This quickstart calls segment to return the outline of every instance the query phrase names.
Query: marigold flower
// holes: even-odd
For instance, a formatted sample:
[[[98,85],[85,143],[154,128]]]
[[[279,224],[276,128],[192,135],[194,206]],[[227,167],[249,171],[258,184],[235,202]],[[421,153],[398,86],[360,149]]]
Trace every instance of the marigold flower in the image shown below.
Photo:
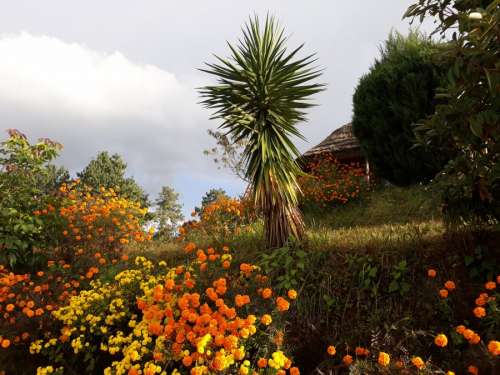
[[[498,356],[500,353],[500,342],[498,341],[493,340],[488,343],[488,351],[494,356]]]
[[[456,327],[456,332],[460,334],[463,334],[466,329],[467,328],[463,325],[460,325]]]
[[[291,300],[295,300],[297,297],[297,293],[294,289],[290,289],[292,290],[289,290],[287,294],[288,296]]]
[[[328,345],[327,352],[330,356],[334,356],[336,354],[336,350],[335,346],[331,345],[329,347]]]
[[[435,278],[437,274],[436,270],[432,269],[428,269],[427,274],[429,278]]]
[[[488,290],[494,290],[496,287],[496,283],[494,281],[490,281],[485,284],[485,288]]]
[[[13,304],[8,304],[6,307],[6,311],[9,312],[13,311],[15,309],[15,305]]]
[[[451,371],[447,371],[445,375],[455,375],[455,372]]]
[[[266,288],[262,290],[262,297],[265,299],[267,299],[271,297],[272,295],[272,290],[270,288]]]
[[[444,289],[441,289],[439,292],[440,297],[443,298],[443,299],[448,297],[448,290]]]
[[[268,362],[266,358],[259,358],[258,362],[257,360],[257,365],[259,368],[263,368],[267,367],[267,364]]]
[[[267,326],[268,324],[269,326],[272,322],[272,317],[268,314],[264,314],[261,318],[261,323]]]
[[[444,285],[447,290],[451,291],[455,289],[456,289],[456,285],[455,282],[454,282],[450,280],[447,281],[446,281]]]
[[[290,304],[286,299],[282,297],[278,297],[276,300],[276,303],[279,311],[282,312],[289,310]]]
[[[417,356],[411,359],[412,364],[419,369],[423,369],[425,366],[425,364],[421,357]]]
[[[11,342],[9,339],[3,339],[0,344],[3,349],[6,349],[10,346]]]
[[[390,362],[390,358],[389,354],[384,352],[380,352],[378,358],[378,363],[382,366],[386,367],[388,366]]]
[[[478,375],[479,373],[479,371],[477,367],[473,365],[469,365],[467,369],[468,373],[475,375]]]
[[[447,346],[448,342],[447,336],[443,334],[439,334],[435,337],[434,341],[435,345],[436,345],[439,347],[443,347]]]
[[[369,354],[369,350],[365,348],[361,347],[356,347],[355,350],[355,354],[358,356],[367,356]]]
[[[486,316],[486,310],[482,307],[479,306],[473,309],[473,311],[474,315],[478,318],[482,318]]]
[[[342,361],[346,366],[350,366],[351,365],[353,361],[353,357],[350,355],[345,355],[342,360]]]

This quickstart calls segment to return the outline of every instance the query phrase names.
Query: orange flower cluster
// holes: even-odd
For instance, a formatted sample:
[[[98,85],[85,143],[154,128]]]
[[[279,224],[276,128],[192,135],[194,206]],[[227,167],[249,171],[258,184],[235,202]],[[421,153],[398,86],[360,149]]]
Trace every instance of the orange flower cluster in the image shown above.
[[[299,184],[304,195],[305,201],[320,204],[324,207],[331,204],[344,204],[358,197],[362,190],[364,182],[365,174],[364,169],[355,163],[347,164],[340,163],[333,155],[327,154],[313,159],[306,165],[305,169],[309,174],[299,178]]]
[[[273,341],[277,347],[267,358],[262,356],[263,352],[254,353],[255,343],[264,341],[272,331],[273,314],[279,320],[279,313],[289,309],[290,303],[286,298],[279,296],[274,302],[266,296],[273,293],[269,287],[263,288],[259,286],[269,280],[257,272],[258,268],[253,265],[244,263],[239,266],[240,274],[232,274],[222,267],[223,262],[232,259],[226,247],[221,253],[212,248],[205,250],[196,248],[195,243],[188,243],[184,249],[186,253],[196,255],[195,263],[199,264],[200,274],[189,271],[190,267],[180,266],[166,276],[163,282],[153,287],[152,292],[144,298],[138,299],[137,305],[148,325],[148,331],[151,336],[161,338],[154,349],[156,363],[161,364],[169,360],[180,363],[194,375],[229,371],[235,364],[240,363],[238,373],[249,374],[250,362],[245,360],[258,356],[255,360],[259,369],[270,368],[283,375],[287,369],[292,374],[299,374],[299,369],[291,367],[292,362],[279,350],[283,340],[283,335]],[[292,290],[288,294],[296,298],[296,292]],[[135,369],[131,369],[128,374],[134,374]]]
[[[144,232],[141,221],[148,210],[140,207],[139,203],[131,201],[118,195],[114,189],[101,188],[98,193],[92,191],[88,188],[80,186],[78,180],[71,183],[62,185],[59,190],[60,196],[60,207],[49,206],[43,210],[33,212],[37,216],[50,215],[53,221],[61,224],[60,232],[62,247],[66,253],[65,256],[71,259],[75,250],[78,256],[85,252],[106,251],[118,251],[131,241],[141,242],[151,240],[153,234]]]
[[[211,237],[221,240],[230,235],[239,232],[243,226],[251,221],[254,217],[253,211],[250,206],[249,201],[245,199],[240,199],[221,197],[215,201],[205,206],[199,214],[199,220],[192,220],[184,223],[179,229],[179,239],[184,240],[188,239],[190,234],[200,232]],[[197,215],[194,211],[192,215]]]
[[[33,274],[15,274],[7,270],[4,266],[0,264],[0,330],[4,339],[15,344],[25,343],[37,336],[43,335],[46,329],[50,328],[53,323],[51,313],[59,307],[65,304],[69,298],[76,295],[80,290],[88,287],[90,282],[99,272],[98,266],[107,262],[99,253],[97,258],[84,259],[71,265],[63,260],[55,261],[51,260],[47,261],[47,269]],[[109,263],[117,264],[118,259],[113,259]]]

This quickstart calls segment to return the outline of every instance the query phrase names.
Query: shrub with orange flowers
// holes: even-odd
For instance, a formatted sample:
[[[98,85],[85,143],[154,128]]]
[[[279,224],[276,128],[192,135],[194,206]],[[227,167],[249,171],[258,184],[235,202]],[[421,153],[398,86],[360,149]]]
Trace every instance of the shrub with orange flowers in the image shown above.
[[[200,235],[206,237],[216,242],[221,242],[230,235],[237,234],[248,224],[254,221],[256,218],[252,203],[247,197],[239,198],[232,198],[224,196],[220,196],[214,201],[202,207],[198,214],[200,220],[192,220],[184,223],[179,230],[179,240],[186,240],[197,239]]]
[[[78,180],[60,186],[58,205],[46,207],[47,209],[35,211],[34,214],[53,224],[54,236],[58,238],[58,245],[55,250],[61,258],[70,261],[83,254],[92,254],[96,252],[119,252],[130,242],[142,242],[151,240],[152,234],[143,230],[144,218],[148,210],[141,207],[139,203],[132,201],[121,196],[112,188],[108,189],[102,188],[98,192],[94,192],[89,188],[80,185]]]
[[[46,366],[63,366],[67,372],[117,374],[189,373],[194,374],[235,373],[284,373],[287,369],[292,371],[292,361],[283,349],[283,332],[284,316],[291,303],[286,296],[262,297],[262,290],[270,287],[269,280],[261,274],[257,266],[250,264],[233,264],[231,255],[227,248],[217,251],[213,248],[200,249],[191,243],[185,247],[186,254],[193,254],[194,258],[181,265],[169,266],[164,262],[155,263],[143,257],[135,257],[134,266],[117,274],[111,282],[94,281],[89,290],[84,290],[71,298],[68,305],[53,312],[58,324],[55,330],[43,340],[32,342],[30,352],[47,359]],[[230,262],[230,268],[223,267],[224,262]],[[40,367],[38,372],[43,372],[48,367]],[[299,374],[298,369],[294,368],[292,373]]]
[[[309,173],[298,180],[304,195],[303,199],[305,204],[315,204],[324,207],[337,204],[344,204],[357,198],[362,192],[366,185],[365,180],[366,176],[363,168],[356,163],[344,164],[340,162],[332,155],[328,154],[324,155],[322,153],[321,157],[316,157],[310,160],[304,169]]]

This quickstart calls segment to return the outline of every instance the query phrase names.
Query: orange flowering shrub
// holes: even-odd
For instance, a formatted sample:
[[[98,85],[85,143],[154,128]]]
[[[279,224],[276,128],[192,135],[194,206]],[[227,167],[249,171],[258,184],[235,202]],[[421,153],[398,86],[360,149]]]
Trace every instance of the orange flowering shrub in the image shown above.
[[[244,198],[240,199],[224,197],[219,197],[217,200],[203,207],[199,213],[199,220],[192,220],[184,223],[179,230],[179,240],[189,240],[194,235],[199,234],[206,235],[217,240],[222,240],[229,235],[237,233],[247,224],[256,218],[250,200]]]
[[[362,191],[365,184],[365,173],[363,168],[356,163],[346,164],[340,163],[333,155],[327,154],[309,161],[305,168],[308,174],[299,178],[299,183],[304,195],[304,202],[318,204],[324,207],[336,204],[344,204],[358,197]]]
[[[54,223],[54,231],[59,240],[58,249],[63,257],[69,261],[82,254],[92,254],[96,252],[118,252],[131,241],[141,242],[151,240],[153,234],[144,232],[142,225],[147,209],[140,207],[139,203],[127,199],[120,196],[112,189],[101,188],[99,193],[92,192],[89,188],[79,186],[79,180],[62,185],[59,190],[59,207],[49,205],[46,209],[35,211],[34,214]]]
[[[136,257],[134,266],[117,274],[112,282],[94,281],[89,290],[82,291],[70,299],[69,304],[53,312],[59,324],[58,329],[41,341],[33,342],[30,349],[32,353],[45,356],[49,359],[47,366],[65,366],[69,373],[87,366],[87,373],[123,374],[188,373],[193,374],[238,373],[242,374],[255,373],[299,373],[283,350],[283,315],[290,307],[290,301],[284,295],[265,299],[262,292],[270,287],[268,278],[263,276],[257,266],[249,264],[234,265],[227,247],[218,252],[214,248],[198,249],[190,242],[185,248],[186,253],[194,255],[194,259],[178,266],[168,267],[165,262],[154,263],[143,257]],[[64,353],[64,360],[59,362],[56,353]],[[38,373],[43,373],[49,367],[40,367]],[[229,262],[231,267],[225,267],[224,262]]]

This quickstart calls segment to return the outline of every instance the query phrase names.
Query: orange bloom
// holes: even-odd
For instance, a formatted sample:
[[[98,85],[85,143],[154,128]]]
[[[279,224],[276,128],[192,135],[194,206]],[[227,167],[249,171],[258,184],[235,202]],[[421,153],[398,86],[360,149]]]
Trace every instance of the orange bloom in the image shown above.
[[[289,371],[290,375],[300,375],[300,370],[296,367],[291,367]]]
[[[290,289],[292,290],[289,290],[287,294],[288,296],[291,300],[295,300],[297,297],[297,293],[294,289]]]
[[[265,299],[267,299],[271,297],[272,295],[272,290],[269,288],[265,288],[262,292],[262,297]]]
[[[267,362],[268,362],[266,358],[259,358],[258,362],[257,360],[257,365],[259,368],[263,368],[267,367]]]
[[[500,353],[500,342],[498,341],[493,340],[488,343],[488,351],[494,356],[498,356]]]
[[[0,344],[2,348],[6,349],[10,346],[11,342],[9,339],[3,339]]]
[[[454,282],[450,280],[446,281],[444,285],[447,290],[451,291],[457,288],[456,287],[456,286]]]
[[[460,334],[463,334],[466,329],[467,328],[463,325],[460,325],[456,327],[456,332]]]
[[[440,347],[444,347],[447,346],[448,342],[447,336],[443,334],[439,334],[435,337],[434,342],[435,344]]]
[[[479,373],[479,371],[477,367],[472,365],[469,365],[467,369],[468,373],[475,375],[478,375]]]
[[[421,369],[425,368],[425,364],[421,357],[420,357],[416,356],[418,357],[413,357],[411,360],[412,364],[419,369]]]
[[[390,362],[390,358],[389,354],[384,352],[380,352],[379,355],[378,359],[378,363],[382,366],[386,367],[388,366]]]
[[[443,298],[443,299],[448,297],[448,290],[444,289],[441,289],[439,292],[440,297]]]
[[[342,361],[345,365],[349,366],[351,365],[353,361],[353,357],[350,355],[345,355],[342,360]]]
[[[267,326],[268,324],[269,326],[272,322],[272,319],[270,315],[268,314],[264,314],[261,318],[261,323]]]
[[[496,287],[496,283],[494,281],[490,281],[485,284],[485,288],[488,290],[494,290]]]
[[[289,309],[290,305],[290,304],[287,300],[282,297],[279,297],[276,299],[276,303],[279,311],[282,312],[283,312]]]
[[[433,278],[435,278],[437,274],[436,270],[432,269],[429,269],[427,272],[428,277]]]
[[[473,309],[473,311],[474,315],[478,318],[482,318],[486,316],[486,310],[482,307],[477,307]]]

